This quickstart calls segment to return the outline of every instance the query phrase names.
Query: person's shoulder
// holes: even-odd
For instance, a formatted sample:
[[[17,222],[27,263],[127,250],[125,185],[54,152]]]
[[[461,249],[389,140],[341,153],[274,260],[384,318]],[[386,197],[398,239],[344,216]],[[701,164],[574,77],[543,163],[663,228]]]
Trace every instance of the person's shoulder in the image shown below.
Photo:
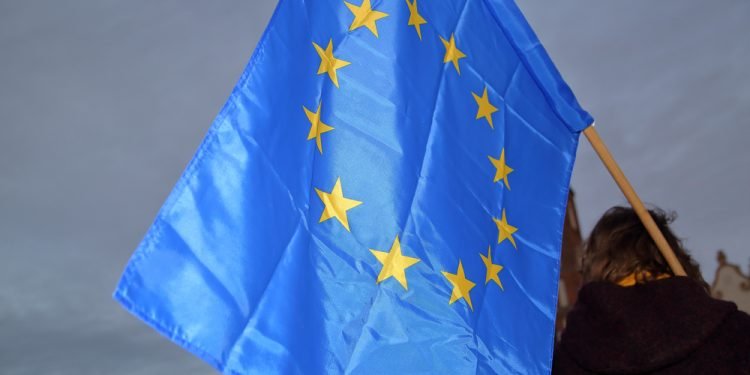
[[[723,331],[739,338],[744,338],[750,345],[750,315],[738,309],[735,309],[726,316],[722,325]]]
[[[748,314],[742,311],[738,310],[736,314],[737,315],[738,315],[737,319],[743,322],[746,326],[750,326],[750,314]]]
[[[750,315],[740,310],[733,310],[725,319],[720,327],[718,341],[722,341],[721,350],[730,357],[727,361],[743,374],[750,374]]]
[[[736,326],[738,330],[738,334],[743,336],[750,345],[750,315],[740,310],[736,310],[728,317],[728,321],[732,324]],[[747,348],[750,350],[750,347]]]

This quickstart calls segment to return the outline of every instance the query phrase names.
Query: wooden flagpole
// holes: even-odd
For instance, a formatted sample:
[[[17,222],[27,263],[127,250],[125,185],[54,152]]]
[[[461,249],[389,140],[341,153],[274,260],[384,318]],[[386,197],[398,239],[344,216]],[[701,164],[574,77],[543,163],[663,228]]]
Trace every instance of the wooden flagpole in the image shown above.
[[[583,132],[611,175],[642,222],[663,256],[673,271],[676,276],[686,276],[686,273],[669,244],[637,194],[600,137],[593,124],[587,128]]]

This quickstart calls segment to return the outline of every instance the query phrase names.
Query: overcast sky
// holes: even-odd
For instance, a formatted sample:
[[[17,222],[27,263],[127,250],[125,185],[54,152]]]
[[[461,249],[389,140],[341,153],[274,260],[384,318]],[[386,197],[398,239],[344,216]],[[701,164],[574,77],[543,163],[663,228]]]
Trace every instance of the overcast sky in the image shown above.
[[[0,374],[211,374],[212,370],[123,311],[110,297],[122,269],[239,77],[274,7],[275,0],[218,1],[148,0],[113,1],[0,0]],[[598,128],[644,200],[680,213],[675,227],[700,262],[709,281],[713,279],[716,249],[722,248],[746,270],[750,259],[747,243],[750,230],[750,151],[746,150],[750,136],[750,3],[746,0],[638,0],[606,1],[584,0],[524,0],[519,3],[582,104],[597,118]],[[573,181],[584,231],[588,231],[605,208],[625,202],[589,147],[582,142]]]

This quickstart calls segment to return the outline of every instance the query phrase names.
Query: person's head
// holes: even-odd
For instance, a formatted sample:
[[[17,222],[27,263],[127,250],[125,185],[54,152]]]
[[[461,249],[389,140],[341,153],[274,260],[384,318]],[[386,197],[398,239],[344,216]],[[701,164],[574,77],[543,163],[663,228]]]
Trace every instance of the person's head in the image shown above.
[[[648,282],[662,275],[674,276],[673,272],[633,209],[622,207],[613,207],[603,215],[595,226],[585,244],[582,262],[582,270],[584,282],[605,281],[616,283],[632,275],[638,283]],[[675,236],[669,226],[675,217],[659,209],[648,210],[673,250],[686,272],[688,277],[698,282],[708,291],[708,286],[701,275],[699,267],[683,247],[681,240]]]

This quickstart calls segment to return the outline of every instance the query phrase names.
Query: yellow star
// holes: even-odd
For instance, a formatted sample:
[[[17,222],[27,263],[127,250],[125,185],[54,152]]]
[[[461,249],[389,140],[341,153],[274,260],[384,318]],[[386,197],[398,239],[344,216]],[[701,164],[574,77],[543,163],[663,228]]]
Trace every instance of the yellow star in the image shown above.
[[[452,62],[459,75],[460,73],[459,60],[466,57],[464,53],[457,48],[454,35],[452,33],[449,41],[441,37],[440,38],[446,50],[444,58],[444,63]]]
[[[325,206],[319,222],[322,222],[334,217],[344,226],[347,231],[350,231],[348,220],[347,211],[362,204],[362,202],[344,197],[340,177],[339,177],[330,193],[315,189],[319,197]]]
[[[480,253],[480,256],[486,268],[486,285],[491,281],[495,281],[499,286],[501,290],[504,290],[503,286],[499,278],[499,272],[503,271],[503,266],[492,263],[491,247],[489,247],[487,256]]]
[[[319,151],[322,155],[322,147],[321,134],[334,130],[334,128],[326,124],[321,121],[321,105],[320,103],[315,113],[303,106],[304,111],[311,125],[307,140],[315,139]]]
[[[488,156],[489,160],[496,169],[496,171],[493,182],[497,182],[503,180],[506,187],[510,190],[508,175],[515,170],[506,164],[505,157],[505,152],[503,147],[499,159],[496,159],[491,156]]]
[[[349,62],[335,58],[333,54],[333,49],[332,38],[328,44],[325,50],[317,44],[313,42],[313,44],[321,60],[321,62],[317,74],[320,75],[324,73],[327,73],[329,77],[336,87],[339,87],[337,74],[337,70],[351,64]]]
[[[361,6],[357,6],[346,1],[345,4],[349,10],[353,13],[355,17],[350,27],[349,31],[352,31],[363,26],[368,28],[376,37],[379,37],[376,22],[377,21],[388,16],[386,13],[372,10],[370,0],[363,0]]]
[[[488,89],[485,87],[482,97],[472,92],[472,94],[478,106],[478,110],[476,115],[476,119],[484,118],[489,122],[490,127],[494,129],[492,114],[498,111],[498,109],[490,103],[488,95]]]
[[[505,210],[503,209],[501,219],[493,218],[498,230],[498,244],[502,243],[505,239],[509,239],[513,246],[517,249],[516,243],[513,234],[517,232],[517,228],[508,224]]]
[[[420,259],[402,255],[401,246],[397,235],[388,253],[386,252],[370,249],[371,252],[383,266],[378,276],[377,281],[378,284],[391,277],[395,278],[407,291],[408,287],[405,271],[408,268],[419,262]]]
[[[461,261],[459,261],[458,269],[456,274],[452,274],[444,271],[442,273],[453,286],[453,288],[449,304],[452,304],[459,299],[464,298],[472,311],[474,310],[470,296],[470,290],[477,285],[466,278]]]
[[[428,22],[419,14],[417,6],[417,0],[414,0],[412,4],[407,0],[406,1],[410,12],[410,16],[408,22],[408,26],[414,26],[416,30],[420,40],[422,40],[421,25],[425,24]]]

